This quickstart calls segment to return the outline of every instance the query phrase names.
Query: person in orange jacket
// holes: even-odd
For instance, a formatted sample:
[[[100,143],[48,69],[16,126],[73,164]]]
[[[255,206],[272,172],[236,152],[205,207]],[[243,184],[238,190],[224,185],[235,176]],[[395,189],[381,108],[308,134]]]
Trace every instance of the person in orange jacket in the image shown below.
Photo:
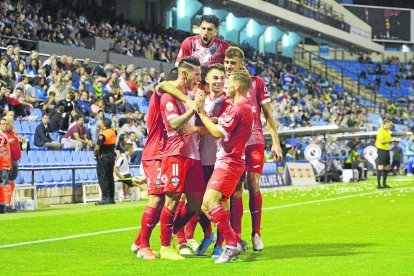
[[[14,181],[17,177],[18,173],[18,163],[21,157],[21,151],[19,141],[20,140],[18,134],[14,132],[14,126],[13,117],[9,116],[5,116],[7,124],[7,129],[5,133],[9,141],[10,151],[12,164],[11,162],[11,168],[9,172],[9,187],[5,191],[5,197],[6,213],[14,212],[18,211],[12,207],[11,202],[12,195],[15,188],[15,184]]]
[[[7,129],[7,123],[6,119],[2,118],[0,120],[0,213],[6,213],[5,198],[5,190],[9,188],[9,173],[11,166],[11,156],[9,142],[6,134],[5,133]]]

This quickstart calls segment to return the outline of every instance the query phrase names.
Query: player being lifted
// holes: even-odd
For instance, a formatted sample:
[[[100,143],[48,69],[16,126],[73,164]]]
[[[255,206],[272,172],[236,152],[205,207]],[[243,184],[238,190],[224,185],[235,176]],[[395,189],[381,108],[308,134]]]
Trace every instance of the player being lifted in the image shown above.
[[[215,15],[202,15],[200,21],[199,30],[199,34],[195,36],[188,37],[182,42],[181,46],[176,62],[176,67],[183,58],[188,56],[192,56],[197,58],[200,62],[202,66],[208,66],[214,63],[223,63],[224,58],[224,54],[226,50],[231,45],[227,42],[216,38],[218,34],[218,29],[220,22],[219,18]]]
[[[249,193],[249,206],[251,214],[252,224],[252,240],[253,250],[260,251],[263,249],[263,244],[260,231],[261,226],[262,198],[260,190],[260,178],[263,170],[264,162],[265,141],[261,121],[261,110],[266,120],[268,130],[272,139],[272,144],[271,151],[278,161],[283,158],[277,131],[277,125],[273,117],[270,104],[271,99],[264,82],[261,78],[255,76],[251,78],[251,85],[247,96],[253,112],[254,120],[253,129],[250,138],[247,143],[246,150],[246,172],[247,170],[246,182]],[[231,198],[231,222],[232,226],[238,235],[241,236],[243,208],[242,195],[242,186],[240,182],[237,190]],[[225,53],[224,66],[228,79],[233,72],[244,68],[244,53],[239,47],[229,47]]]
[[[218,119],[217,125],[207,116],[204,110],[204,104],[196,101],[198,114],[203,123],[212,136],[216,138],[221,138],[219,149],[213,172],[207,186],[203,199],[202,209],[206,216],[210,218],[217,228],[222,234],[226,243],[225,249],[215,263],[225,263],[235,260],[238,256],[248,245],[241,239],[230,225],[227,211],[228,207],[226,201],[235,191],[240,178],[245,170],[245,161],[244,154],[247,142],[251,134],[253,122],[253,118],[252,109],[247,98],[247,95],[251,82],[250,76],[246,70],[241,70],[232,73],[228,80],[228,86],[227,97],[233,98],[233,103],[227,107],[223,114]]]

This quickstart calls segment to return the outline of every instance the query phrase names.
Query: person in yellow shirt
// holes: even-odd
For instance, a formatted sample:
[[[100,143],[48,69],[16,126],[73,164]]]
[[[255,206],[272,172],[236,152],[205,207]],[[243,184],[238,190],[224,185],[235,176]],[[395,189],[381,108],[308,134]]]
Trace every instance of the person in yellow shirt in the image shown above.
[[[385,118],[383,121],[383,126],[379,128],[376,137],[375,145],[378,151],[377,166],[377,189],[386,188],[392,188],[386,184],[387,177],[390,165],[390,145],[392,142],[399,141],[399,138],[391,138],[391,128],[394,126],[390,118]],[[381,184],[381,175],[383,179],[382,186]]]

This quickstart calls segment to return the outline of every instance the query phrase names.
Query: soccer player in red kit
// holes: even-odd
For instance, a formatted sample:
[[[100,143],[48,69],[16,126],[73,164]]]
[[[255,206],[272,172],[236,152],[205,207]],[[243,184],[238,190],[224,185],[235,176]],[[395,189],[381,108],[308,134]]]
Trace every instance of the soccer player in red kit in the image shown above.
[[[152,231],[155,226],[159,221],[162,208],[164,205],[164,193],[161,181],[161,160],[166,138],[161,114],[160,105],[161,94],[165,92],[170,94],[189,105],[193,104],[191,100],[183,93],[169,82],[165,81],[158,86],[157,90],[151,97],[148,110],[147,121],[148,136],[144,148],[142,158],[142,166],[147,180],[147,184],[149,201],[141,219],[141,229],[136,240],[131,247],[131,251],[136,252],[137,257],[149,260],[155,259],[154,251],[151,250],[149,242]]]
[[[205,80],[208,85],[209,92],[205,97],[204,106],[204,110],[206,114],[213,122],[217,123],[218,118],[226,109],[229,103],[223,90],[226,77],[225,76],[224,66],[221,64],[211,64],[208,68]],[[206,186],[213,172],[216,159],[216,155],[219,142],[207,132],[208,135],[204,135],[200,136],[200,155],[204,176],[205,184]],[[204,233],[204,237],[200,244],[194,252],[195,255],[204,255],[210,244],[214,242],[215,236],[211,230],[211,221],[204,215],[200,213],[199,221]],[[218,235],[218,239],[212,257],[216,255],[220,256],[221,252],[221,245],[223,241],[219,232]],[[195,224],[190,224],[191,220],[186,227],[186,239],[189,232],[192,236],[194,233]]]
[[[202,199],[205,188],[203,184],[203,173],[200,160],[199,147],[199,139],[198,134],[191,132],[185,135],[180,134],[181,131],[186,132],[187,128],[191,129],[195,123],[195,112],[194,107],[189,107],[178,101],[169,94],[164,93],[161,97],[160,105],[163,122],[167,133],[161,166],[161,182],[164,187],[165,204],[162,210],[160,219],[161,231],[161,245],[160,254],[162,259],[179,260],[185,259],[171,247],[172,233],[185,226],[194,214],[200,211]],[[178,69],[178,78],[175,85],[188,95],[194,89],[200,79],[201,69],[199,61],[193,57],[186,57],[179,62]],[[187,203],[174,218],[174,213],[180,199],[182,193],[186,193]]]
[[[215,15],[202,15],[200,21],[199,30],[199,34],[196,36],[187,37],[182,43],[176,62],[176,67],[183,58],[188,56],[192,56],[197,58],[200,62],[202,66],[208,66],[214,63],[223,63],[224,58],[224,54],[226,50],[231,45],[227,42],[216,38],[218,34],[218,30],[220,22],[219,18]]]
[[[254,251],[261,251],[263,247],[260,230],[261,224],[262,200],[260,189],[260,178],[263,170],[264,162],[265,141],[261,121],[261,112],[262,110],[267,123],[267,127],[272,139],[272,144],[271,151],[278,161],[283,158],[277,131],[277,125],[273,117],[270,103],[271,99],[264,82],[260,77],[251,77],[251,86],[248,92],[248,96],[249,102],[252,107],[254,119],[253,129],[250,138],[247,143],[246,150],[246,172],[247,170],[246,182],[249,193],[249,204],[252,220],[252,242]],[[241,236],[243,208],[242,193],[242,185],[240,184],[236,192],[231,199],[231,222],[232,226],[238,235]],[[226,50],[224,64],[228,78],[234,70],[239,70],[244,67],[244,53],[239,47],[230,47]]]
[[[224,263],[232,261],[236,259],[246,246],[230,225],[228,215],[225,210],[227,209],[225,202],[235,191],[240,178],[245,170],[245,159],[244,154],[247,142],[251,134],[253,122],[253,118],[252,109],[247,98],[247,93],[251,83],[250,74],[245,70],[239,70],[231,74],[228,81],[228,86],[227,97],[234,98],[232,103],[218,119],[218,125],[214,124],[204,111],[204,105],[201,105],[196,101],[200,118],[207,129],[215,138],[221,138],[219,149],[213,173],[208,183],[206,191],[204,195],[202,209],[206,216],[208,216],[222,234],[226,243],[226,248],[215,263]]]

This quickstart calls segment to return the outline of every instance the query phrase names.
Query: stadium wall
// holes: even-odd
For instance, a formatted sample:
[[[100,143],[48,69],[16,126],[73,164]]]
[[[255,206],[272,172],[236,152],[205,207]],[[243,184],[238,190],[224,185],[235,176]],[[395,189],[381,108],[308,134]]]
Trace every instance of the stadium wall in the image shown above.
[[[129,64],[133,64],[137,67],[143,67],[147,68],[154,67],[158,71],[166,71],[170,70],[173,66],[173,64],[142,58],[132,57],[109,52],[96,51],[88,49],[80,48],[76,48],[64,45],[40,41],[39,41],[37,50],[41,53],[50,54],[54,53],[58,55],[66,55],[71,56],[77,59],[81,59],[90,58],[91,62],[95,65],[102,62],[108,61],[114,64],[121,64],[125,65]]]
[[[370,54],[371,59],[375,62],[381,62],[388,57],[396,56],[402,61],[408,61],[414,58],[414,52],[408,52],[404,53],[404,52],[389,51],[385,51],[382,53],[374,53]],[[340,49],[336,49],[336,56],[335,53],[335,49],[330,48],[329,54],[322,57],[327,59],[350,60],[357,60],[359,56],[357,53],[352,53],[348,51]],[[305,45],[305,49],[318,55],[320,51],[319,46],[311,45]],[[298,47],[296,51],[301,51]]]

